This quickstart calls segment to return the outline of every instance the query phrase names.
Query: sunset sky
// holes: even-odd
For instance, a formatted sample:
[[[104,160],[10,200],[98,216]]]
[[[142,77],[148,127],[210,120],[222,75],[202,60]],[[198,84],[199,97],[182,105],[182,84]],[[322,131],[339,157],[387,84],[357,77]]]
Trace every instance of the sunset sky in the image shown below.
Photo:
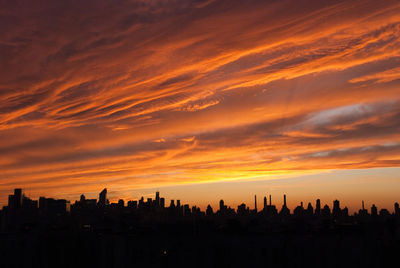
[[[168,199],[178,199],[203,208],[210,202],[214,207],[221,198],[234,207],[244,201],[253,208],[254,193],[259,197],[258,207],[262,206],[262,196],[272,193],[274,203],[280,208],[283,194],[287,193],[290,207],[319,198],[330,205],[337,197],[354,212],[364,199],[368,207],[373,203],[392,211],[392,204],[400,198],[400,1],[320,1],[243,0],[208,1],[204,0],[62,1],[16,1],[0,1],[0,207],[7,204],[7,195],[20,186],[33,199],[43,196],[76,200],[82,192],[89,198],[96,198],[103,188],[108,187],[110,202],[120,197],[128,200],[151,195],[157,190]]]

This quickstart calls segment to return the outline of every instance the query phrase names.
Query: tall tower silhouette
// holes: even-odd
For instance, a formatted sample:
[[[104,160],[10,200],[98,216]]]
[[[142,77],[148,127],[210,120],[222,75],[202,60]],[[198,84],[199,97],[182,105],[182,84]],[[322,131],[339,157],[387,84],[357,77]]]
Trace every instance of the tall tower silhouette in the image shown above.
[[[160,195],[158,190],[156,193],[156,195],[155,199],[156,205],[158,208],[160,205]]]
[[[332,214],[335,218],[336,217],[340,216],[341,213],[340,204],[339,200],[334,200],[333,205]]]
[[[264,211],[266,209],[267,205],[267,199],[264,195]]]
[[[21,208],[22,204],[22,199],[23,195],[22,194],[22,189],[20,188],[16,188],[18,189],[14,189],[14,208],[17,209]]]
[[[257,212],[257,198],[255,194],[254,198],[255,206],[254,205],[255,208],[255,212]]]
[[[98,201],[99,206],[103,207],[106,206],[107,196],[107,188],[104,188],[99,194],[99,203]]]
[[[317,199],[316,202],[315,215],[318,216],[319,216],[321,212],[321,208],[320,199]]]
[[[286,194],[284,194],[283,199],[283,203],[282,208],[280,212],[280,213],[282,216],[286,216],[290,215],[290,211],[287,207],[286,198]]]

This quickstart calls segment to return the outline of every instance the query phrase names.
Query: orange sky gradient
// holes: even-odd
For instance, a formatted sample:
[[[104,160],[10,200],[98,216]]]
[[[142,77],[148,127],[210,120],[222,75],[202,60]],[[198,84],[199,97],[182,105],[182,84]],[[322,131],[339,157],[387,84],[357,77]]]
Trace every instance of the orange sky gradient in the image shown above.
[[[253,195],[275,193],[278,205],[284,192],[290,194],[294,206],[300,201],[314,201],[317,196],[330,204],[334,198],[339,198],[355,211],[363,198],[392,210],[393,201],[400,201],[400,123],[400,1],[214,1],[210,0],[164,1],[159,0],[109,1],[13,1],[0,3],[0,160],[0,206],[5,205],[13,188],[23,187],[33,199],[42,195],[76,200],[82,192],[94,199],[102,188],[108,187],[112,201],[119,197],[134,199],[158,189],[170,199],[180,199],[205,207],[208,201],[216,205],[219,198],[225,198],[236,206],[243,200],[253,207]]]

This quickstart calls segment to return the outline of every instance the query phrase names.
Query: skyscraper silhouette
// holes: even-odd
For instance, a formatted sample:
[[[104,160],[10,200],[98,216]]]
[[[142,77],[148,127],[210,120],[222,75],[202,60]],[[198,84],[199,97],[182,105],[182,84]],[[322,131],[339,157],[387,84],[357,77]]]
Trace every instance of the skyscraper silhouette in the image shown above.
[[[107,203],[107,190],[105,187],[99,194],[99,200],[98,205],[101,207],[105,207]]]
[[[266,209],[267,205],[267,199],[264,195],[264,207],[263,205],[264,211]]]
[[[157,207],[160,207],[160,195],[158,190],[156,193],[155,202]]]
[[[334,200],[333,202],[333,206],[332,213],[333,217],[339,217],[341,214],[340,204],[339,200]]]
[[[375,217],[378,215],[378,210],[376,206],[375,205],[374,203],[371,208],[371,215]]]
[[[288,207],[287,208],[286,198],[286,194],[284,194],[283,199],[283,203],[282,208],[280,212],[280,213],[282,216],[286,216],[290,215],[290,211]]]
[[[318,216],[320,215],[321,211],[321,206],[320,199],[317,199],[316,202],[315,215]]]

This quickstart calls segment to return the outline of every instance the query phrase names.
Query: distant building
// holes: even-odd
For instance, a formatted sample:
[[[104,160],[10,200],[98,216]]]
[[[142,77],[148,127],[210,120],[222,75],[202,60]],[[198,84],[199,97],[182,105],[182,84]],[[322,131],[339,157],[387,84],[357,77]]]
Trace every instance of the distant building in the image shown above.
[[[267,199],[265,195],[264,197],[263,201],[264,199],[263,205],[264,203],[263,208],[265,210],[267,206]]]
[[[365,210],[364,201],[362,201],[362,209],[359,210],[359,215],[364,217],[368,215],[368,211],[366,208]]]
[[[16,189],[14,189],[14,193],[13,195],[9,195],[8,202],[8,206],[11,211],[16,210],[18,210],[22,208],[22,204],[23,198],[22,189],[18,188]]]
[[[123,199],[119,199],[118,203],[118,207],[121,209],[125,207],[125,204]]]
[[[295,216],[302,216],[304,215],[304,211],[303,202],[301,202],[300,205],[295,208],[293,212]]]
[[[337,217],[341,216],[341,213],[340,204],[339,200],[334,200],[333,203],[332,215],[333,217]]]
[[[383,217],[387,217],[391,215],[390,214],[388,210],[386,209],[381,209],[379,212],[379,216]]]
[[[378,210],[376,206],[375,205],[374,203],[371,208],[371,215],[375,217],[378,215]]]
[[[269,216],[273,216],[277,215],[277,210],[275,206],[276,205],[272,205],[272,198],[270,194],[269,196],[269,205],[267,205],[264,209],[263,214]]]
[[[321,216],[327,218],[331,216],[331,212],[329,206],[327,205],[325,205],[321,211]]]
[[[223,211],[225,206],[224,205],[224,200],[221,199],[219,203],[219,210],[222,211]]]
[[[105,187],[99,194],[99,200],[98,205],[101,207],[105,207],[107,203],[107,190]]]
[[[70,212],[70,201],[68,201],[64,199],[57,199],[41,197],[39,199],[39,209],[45,214],[53,216],[58,215],[62,215]]]
[[[283,203],[282,208],[280,212],[280,215],[285,216],[286,216],[290,215],[290,211],[288,207],[287,206],[286,200],[286,196],[284,193],[283,199]],[[266,198],[265,199],[266,201]]]
[[[160,193],[158,191],[156,192],[155,203],[156,207],[160,207]]]
[[[313,208],[310,202],[309,201],[306,211],[307,216],[312,216],[314,212]]]
[[[321,212],[321,208],[320,199],[317,199],[316,202],[315,215],[318,216],[319,216]]]
[[[213,211],[212,207],[209,205],[208,204],[206,211],[206,215],[208,216],[212,216],[214,214]]]
[[[190,216],[191,214],[190,206],[187,204],[186,203],[183,207],[183,213],[182,211],[183,216]]]
[[[129,207],[127,208],[133,209],[137,209],[138,205],[138,203],[135,199],[134,201],[128,201],[127,206]]]

